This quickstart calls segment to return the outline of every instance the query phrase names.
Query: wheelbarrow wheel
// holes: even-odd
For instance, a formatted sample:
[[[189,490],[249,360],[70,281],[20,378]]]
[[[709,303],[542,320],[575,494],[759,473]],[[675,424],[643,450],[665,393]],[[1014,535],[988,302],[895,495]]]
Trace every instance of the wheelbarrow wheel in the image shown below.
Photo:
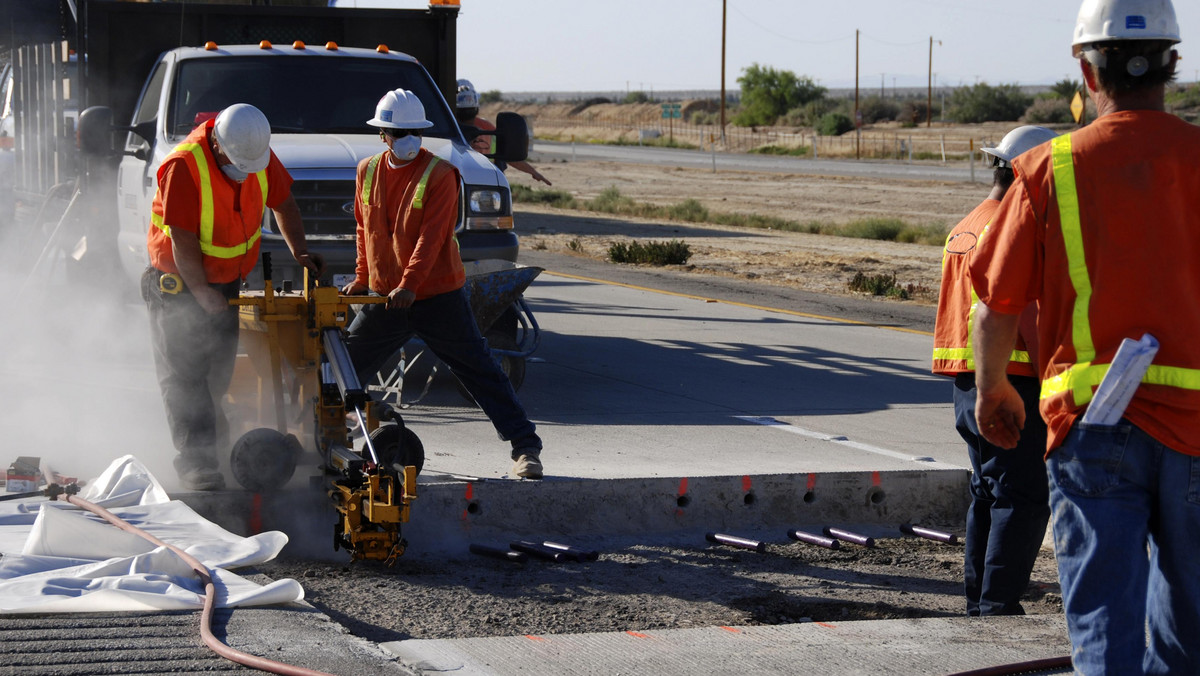
[[[255,428],[243,435],[233,446],[230,458],[231,471],[238,483],[251,492],[265,492],[282,488],[293,475],[298,459],[302,452],[301,444],[293,434],[285,435],[273,428]]]
[[[509,379],[514,391],[519,390],[524,380],[526,368],[526,362],[524,357],[492,354],[494,358],[499,362],[501,369]],[[498,350],[516,351],[519,347],[515,339],[504,333],[492,331],[488,333],[486,337],[490,348]],[[461,382],[456,379],[456,384],[459,394],[468,402],[475,403],[471,394]]]
[[[370,437],[381,464],[385,467],[392,467],[400,473],[405,466],[415,466],[419,475],[422,469],[425,457],[422,443],[417,435],[410,429],[400,424],[385,424],[371,432]],[[364,443],[364,453],[369,453],[365,449]]]

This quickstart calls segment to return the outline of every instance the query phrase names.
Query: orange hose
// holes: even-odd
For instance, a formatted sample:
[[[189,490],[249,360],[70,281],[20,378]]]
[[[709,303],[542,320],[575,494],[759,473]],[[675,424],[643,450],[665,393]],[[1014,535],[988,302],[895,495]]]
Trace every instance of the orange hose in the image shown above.
[[[317,671],[256,656],[237,650],[223,643],[212,633],[211,624],[214,607],[215,587],[208,568],[198,560],[181,549],[162,541],[156,537],[128,523],[102,507],[73,495],[62,495],[61,498],[104,519],[120,529],[133,533],[159,546],[168,548],[190,566],[204,584],[205,597],[201,620],[201,635],[205,644],[217,654],[233,662],[263,671],[288,676],[333,676],[325,672]]]

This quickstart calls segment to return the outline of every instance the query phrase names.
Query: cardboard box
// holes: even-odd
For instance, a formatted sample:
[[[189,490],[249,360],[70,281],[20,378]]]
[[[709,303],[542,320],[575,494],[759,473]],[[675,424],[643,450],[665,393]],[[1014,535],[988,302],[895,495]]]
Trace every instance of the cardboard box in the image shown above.
[[[43,479],[39,466],[41,458],[33,457],[18,457],[10,466],[6,473],[5,491],[11,493],[19,493],[37,491],[41,486]]]

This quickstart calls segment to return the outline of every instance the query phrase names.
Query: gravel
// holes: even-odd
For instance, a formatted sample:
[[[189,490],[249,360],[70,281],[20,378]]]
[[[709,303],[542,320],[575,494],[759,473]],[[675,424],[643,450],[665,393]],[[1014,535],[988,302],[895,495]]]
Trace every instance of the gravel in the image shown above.
[[[799,543],[773,543],[764,554],[709,543],[700,538],[695,542],[606,543],[597,561],[554,563],[531,558],[523,565],[469,554],[447,559],[402,558],[392,569],[372,563],[347,564],[280,559],[261,568],[270,577],[291,577],[302,582],[309,601],[358,636],[376,642],[410,639],[457,638],[727,626],[955,616],[964,613],[962,547],[913,538],[877,538],[874,549],[848,544],[836,551]],[[1029,614],[1059,613],[1061,606],[1052,551],[1044,548],[1023,603]],[[592,548],[596,543],[572,543]]]

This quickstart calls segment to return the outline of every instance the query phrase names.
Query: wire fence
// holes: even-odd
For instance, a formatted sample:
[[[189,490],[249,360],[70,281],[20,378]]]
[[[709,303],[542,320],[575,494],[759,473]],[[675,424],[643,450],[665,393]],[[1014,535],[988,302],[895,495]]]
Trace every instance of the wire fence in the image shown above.
[[[585,116],[570,118],[550,118],[527,114],[528,121],[541,137],[554,137],[561,141],[598,132],[618,143],[688,147],[736,152],[769,149],[776,152],[811,157],[857,157],[873,159],[963,161],[980,157],[978,150],[998,140],[979,135],[949,134],[925,128],[909,130],[871,130],[852,131],[838,136],[823,136],[810,132],[785,131],[774,128],[735,127],[727,124],[722,138],[719,125],[695,125],[678,120],[614,119],[590,119]]]

